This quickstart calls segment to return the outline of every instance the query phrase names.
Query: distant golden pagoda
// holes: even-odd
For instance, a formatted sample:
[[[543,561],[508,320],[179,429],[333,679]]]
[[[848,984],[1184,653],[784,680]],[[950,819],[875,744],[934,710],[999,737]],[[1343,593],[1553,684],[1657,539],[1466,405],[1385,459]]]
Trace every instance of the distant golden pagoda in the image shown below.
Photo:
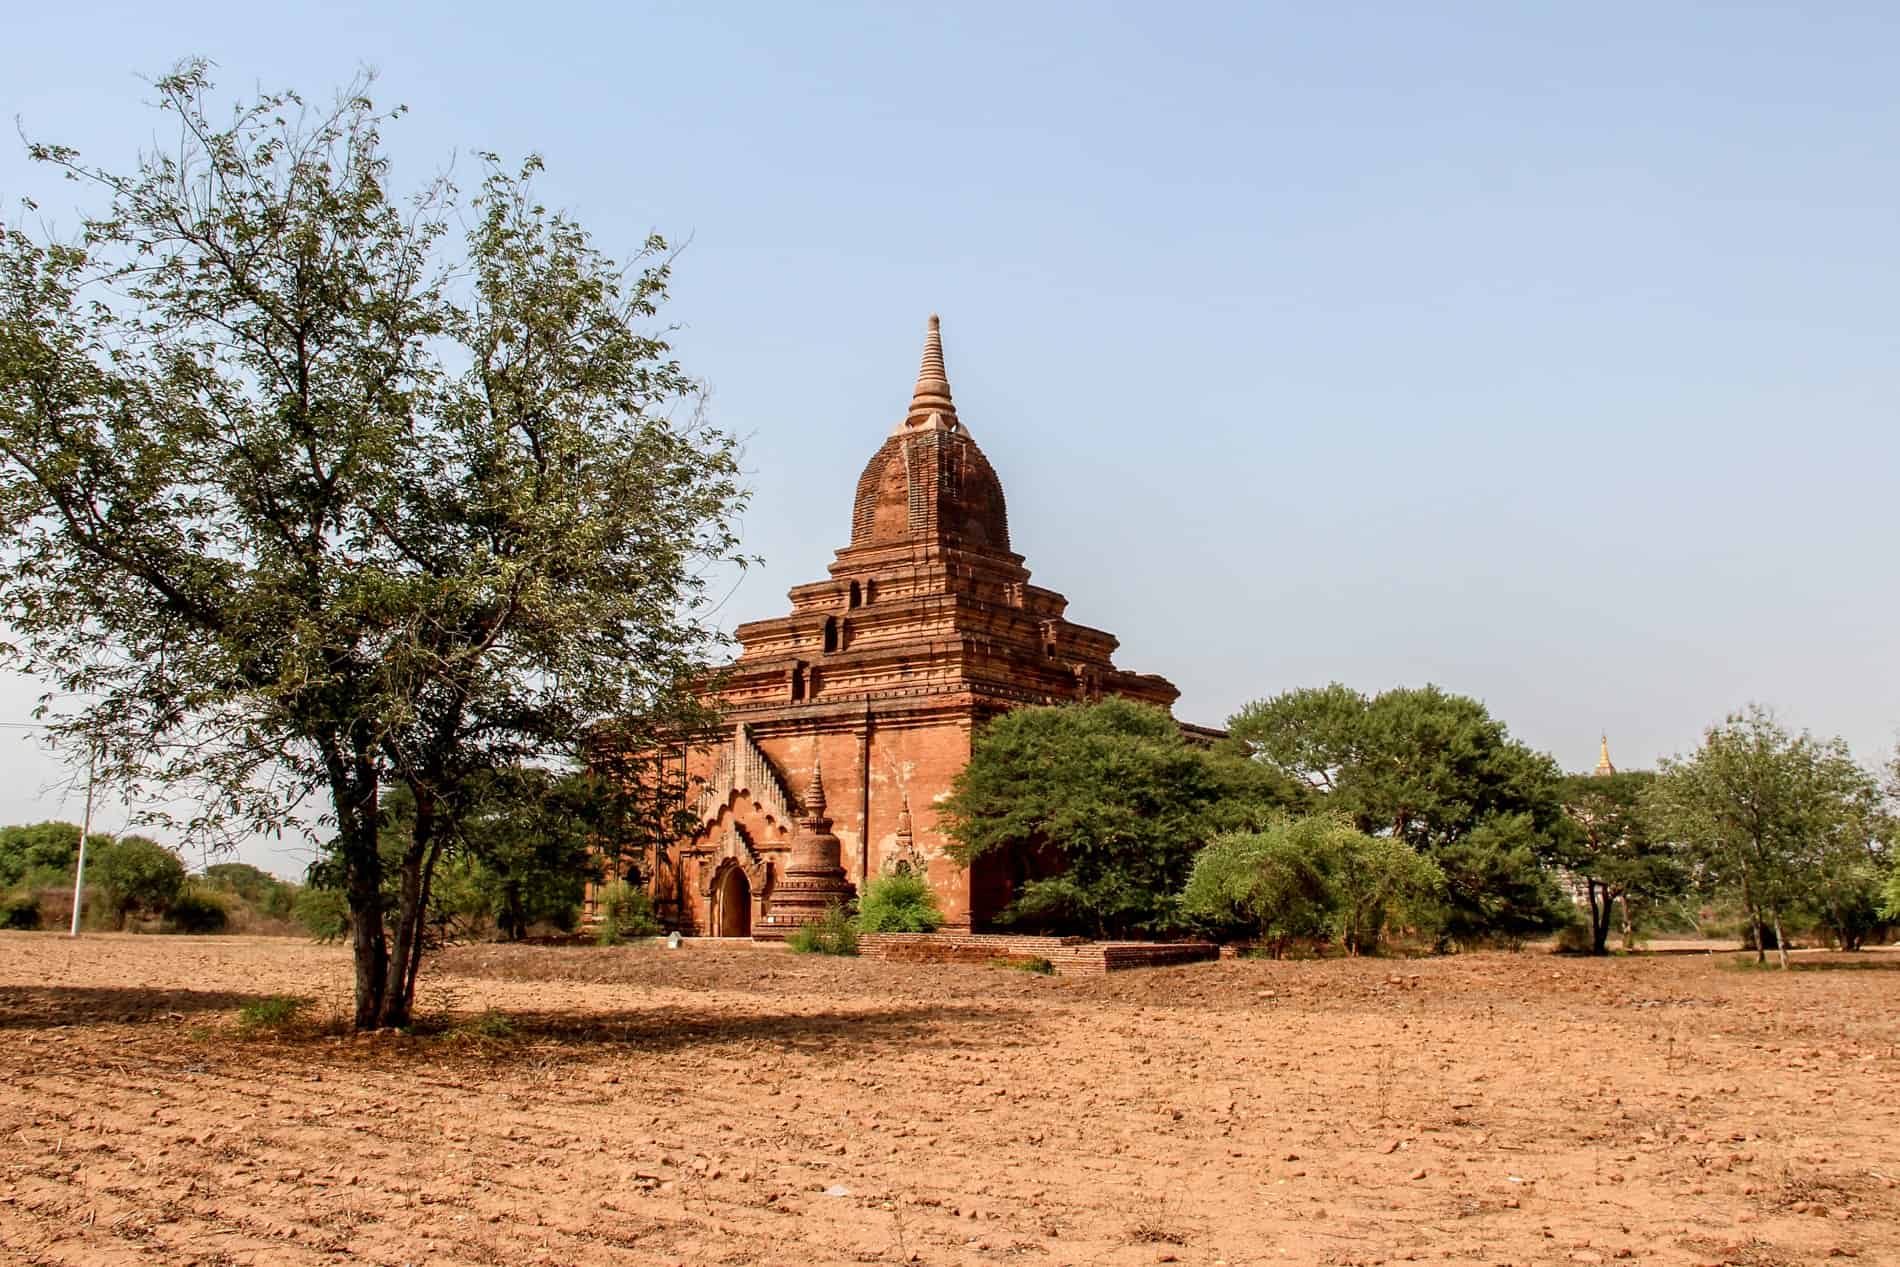
[[[1607,742],[1607,734],[1601,738],[1600,757],[1594,772],[1595,776],[1600,777],[1614,775],[1617,771],[1610,758]]]

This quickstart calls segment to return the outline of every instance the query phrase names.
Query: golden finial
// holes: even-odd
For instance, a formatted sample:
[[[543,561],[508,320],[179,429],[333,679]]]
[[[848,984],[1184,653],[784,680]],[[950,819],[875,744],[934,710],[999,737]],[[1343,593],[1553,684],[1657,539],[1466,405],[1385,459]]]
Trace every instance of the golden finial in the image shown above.
[[[1601,736],[1600,758],[1594,773],[1599,776],[1614,775],[1616,771],[1609,754],[1607,742],[1607,733]]]

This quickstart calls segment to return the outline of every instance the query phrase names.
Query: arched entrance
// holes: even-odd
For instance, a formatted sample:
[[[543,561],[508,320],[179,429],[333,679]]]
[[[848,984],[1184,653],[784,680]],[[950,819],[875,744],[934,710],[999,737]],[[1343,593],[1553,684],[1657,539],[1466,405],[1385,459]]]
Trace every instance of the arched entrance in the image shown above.
[[[749,937],[751,933],[751,887],[743,869],[737,866],[728,866],[718,883],[715,901],[715,935],[722,937]]]

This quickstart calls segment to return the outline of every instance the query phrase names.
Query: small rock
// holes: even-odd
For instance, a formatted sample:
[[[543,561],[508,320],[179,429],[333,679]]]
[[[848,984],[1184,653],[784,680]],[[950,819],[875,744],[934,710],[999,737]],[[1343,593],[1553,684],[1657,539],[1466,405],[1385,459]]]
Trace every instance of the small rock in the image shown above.
[[[833,1185],[826,1188],[822,1191],[821,1195],[827,1197],[847,1197],[851,1195],[850,1190],[842,1185]]]

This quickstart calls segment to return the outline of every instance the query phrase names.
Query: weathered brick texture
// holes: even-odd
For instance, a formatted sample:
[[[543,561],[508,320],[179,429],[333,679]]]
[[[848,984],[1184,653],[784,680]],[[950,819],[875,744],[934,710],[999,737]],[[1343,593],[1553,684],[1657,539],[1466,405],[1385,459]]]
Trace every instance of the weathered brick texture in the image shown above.
[[[792,588],[790,615],[740,626],[742,653],[725,680],[720,699],[732,729],[717,742],[676,754],[690,785],[698,827],[646,868],[663,915],[691,933],[783,935],[773,892],[785,876],[797,829],[798,806],[820,764],[846,881],[859,890],[875,874],[903,865],[925,870],[954,929],[982,928],[1011,898],[1007,858],[964,869],[949,861],[936,808],[969,758],[974,731],[987,719],[1017,706],[1122,695],[1168,708],[1179,692],[1161,677],[1126,672],[1113,665],[1114,637],[1067,620],[1064,596],[1031,584],[1021,556],[1012,552],[1002,484],[957,415],[944,368],[938,322],[933,316],[911,405],[858,480],[848,546],[838,551],[828,579]]]

